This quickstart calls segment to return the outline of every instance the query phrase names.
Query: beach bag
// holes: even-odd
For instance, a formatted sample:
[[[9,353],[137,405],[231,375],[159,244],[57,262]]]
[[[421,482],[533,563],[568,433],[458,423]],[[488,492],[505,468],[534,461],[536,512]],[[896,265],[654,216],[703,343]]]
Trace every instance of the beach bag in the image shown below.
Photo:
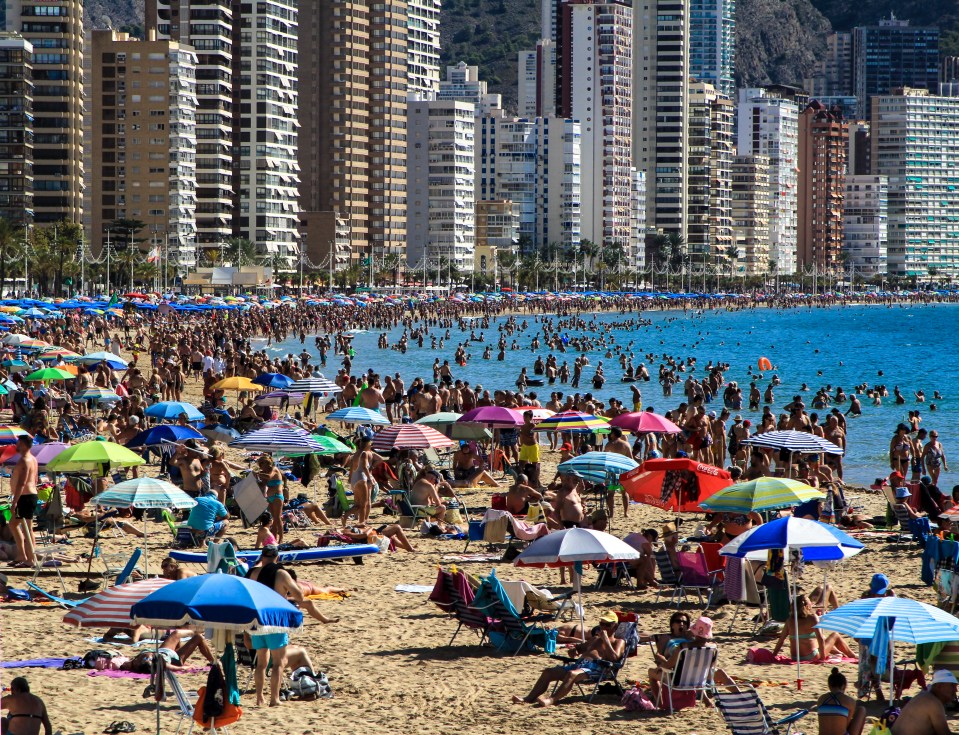
[[[289,690],[292,696],[305,700],[333,697],[333,691],[324,672],[315,673],[306,667],[301,667],[292,672]]]
[[[651,711],[656,709],[656,705],[648,698],[643,690],[638,685],[622,694],[621,705],[628,711]]]
[[[205,729],[209,729],[214,725],[218,728],[223,728],[235,723],[242,715],[242,708],[227,701],[222,704],[222,712],[211,720],[204,720],[204,709],[207,690],[207,686],[202,686],[197,691],[198,697],[194,707],[193,720]]]

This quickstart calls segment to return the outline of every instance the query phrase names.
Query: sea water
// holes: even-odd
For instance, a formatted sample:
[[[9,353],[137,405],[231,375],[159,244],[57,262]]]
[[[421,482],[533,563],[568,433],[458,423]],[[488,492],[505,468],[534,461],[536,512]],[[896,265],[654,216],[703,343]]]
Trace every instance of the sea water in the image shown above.
[[[756,423],[761,413],[747,411],[748,388],[760,357],[767,357],[775,368],[756,382],[763,392],[774,373],[783,383],[774,389],[773,409],[777,416],[796,394],[801,395],[809,413],[817,387],[831,385],[831,396],[840,385],[848,395],[856,384],[886,385],[891,395],[877,408],[862,394],[862,417],[848,417],[848,450],[844,463],[846,480],[867,485],[890,472],[887,451],[897,423],[906,421],[908,410],[920,409],[923,428],[938,430],[948,459],[959,470],[959,361],[956,334],[959,305],[936,305],[727,310],[701,312],[647,311],[640,315],[652,324],[631,330],[613,328],[611,334],[624,349],[631,340],[634,367],[645,361],[652,380],[636,384],[643,393],[643,405],[661,413],[676,407],[682,399],[682,383],[675,385],[672,398],[664,398],[657,377],[664,352],[678,359],[695,356],[698,366],[694,375],[702,379],[708,361],[729,363],[726,379],[736,381],[743,390],[744,406],[738,413]],[[507,352],[505,361],[496,360],[499,330],[507,317],[498,317],[484,332],[486,343],[473,342],[466,348],[471,357],[464,368],[452,364],[455,347],[469,337],[470,330],[451,329],[443,349],[431,350],[428,337],[420,349],[411,339],[407,353],[377,348],[378,331],[358,334],[354,340],[353,374],[372,368],[381,375],[400,372],[408,386],[416,375],[431,381],[433,360],[450,360],[454,377],[488,389],[512,389],[523,366],[532,378],[535,356],[551,354],[543,345],[534,353],[529,345],[538,330],[532,316],[519,316],[530,324],[527,330],[507,338],[510,346],[515,338],[521,349]],[[597,364],[602,360],[607,382],[595,395],[602,401],[615,397],[632,407],[630,384],[623,384],[618,354],[606,359],[604,347],[587,352],[591,365],[584,368],[578,392],[593,392],[590,380]],[[267,348],[270,355],[299,354],[304,348],[293,338]],[[607,313],[582,317],[603,324],[621,322],[638,315]],[[568,395],[577,391],[558,383],[532,389],[545,404],[552,389]],[[959,479],[957,472],[943,472],[938,485],[947,493]],[[328,355],[327,377],[332,377],[340,366],[341,356]],[[571,368],[577,352],[556,353],[559,364],[566,360]],[[892,390],[898,385],[908,402],[895,406]],[[926,404],[917,404],[913,392],[921,388],[926,393]],[[387,333],[392,346],[404,331],[400,327]],[[318,355],[311,335],[304,346],[312,355]],[[487,343],[492,345],[492,360],[481,359]],[[722,407],[721,395],[707,409],[719,411]],[[932,400],[933,390],[940,390],[944,400]],[[570,337],[583,336],[578,330],[564,330]],[[823,424],[828,410],[818,410]],[[644,359],[648,352],[657,355],[653,361]],[[837,406],[845,414],[849,401]],[[438,340],[446,330],[434,330]],[[805,382],[810,391],[799,392]],[[930,412],[933,401],[939,409]]]

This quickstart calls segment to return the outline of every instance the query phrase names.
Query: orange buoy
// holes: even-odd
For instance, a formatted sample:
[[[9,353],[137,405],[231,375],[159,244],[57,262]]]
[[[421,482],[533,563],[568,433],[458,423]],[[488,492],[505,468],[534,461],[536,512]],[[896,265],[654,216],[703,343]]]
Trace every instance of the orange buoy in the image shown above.
[[[758,368],[762,371],[768,371],[772,370],[772,365],[768,358],[764,357],[760,357],[758,361]]]

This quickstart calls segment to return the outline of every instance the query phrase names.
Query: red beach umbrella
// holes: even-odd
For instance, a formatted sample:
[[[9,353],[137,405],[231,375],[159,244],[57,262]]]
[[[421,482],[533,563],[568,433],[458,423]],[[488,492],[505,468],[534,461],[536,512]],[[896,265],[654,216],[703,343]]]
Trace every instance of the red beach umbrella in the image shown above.
[[[629,497],[635,501],[675,512],[703,512],[698,504],[720,490],[733,484],[730,474],[721,468],[684,458],[674,459],[650,459],[637,468],[621,476],[621,483]]]

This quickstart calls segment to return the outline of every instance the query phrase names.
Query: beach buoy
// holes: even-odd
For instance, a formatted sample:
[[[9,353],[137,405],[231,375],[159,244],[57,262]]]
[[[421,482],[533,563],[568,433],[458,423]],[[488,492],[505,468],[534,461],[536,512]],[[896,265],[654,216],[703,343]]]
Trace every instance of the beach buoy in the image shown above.
[[[760,357],[757,364],[759,369],[764,371],[768,371],[772,370],[772,365],[768,358],[764,357]]]

